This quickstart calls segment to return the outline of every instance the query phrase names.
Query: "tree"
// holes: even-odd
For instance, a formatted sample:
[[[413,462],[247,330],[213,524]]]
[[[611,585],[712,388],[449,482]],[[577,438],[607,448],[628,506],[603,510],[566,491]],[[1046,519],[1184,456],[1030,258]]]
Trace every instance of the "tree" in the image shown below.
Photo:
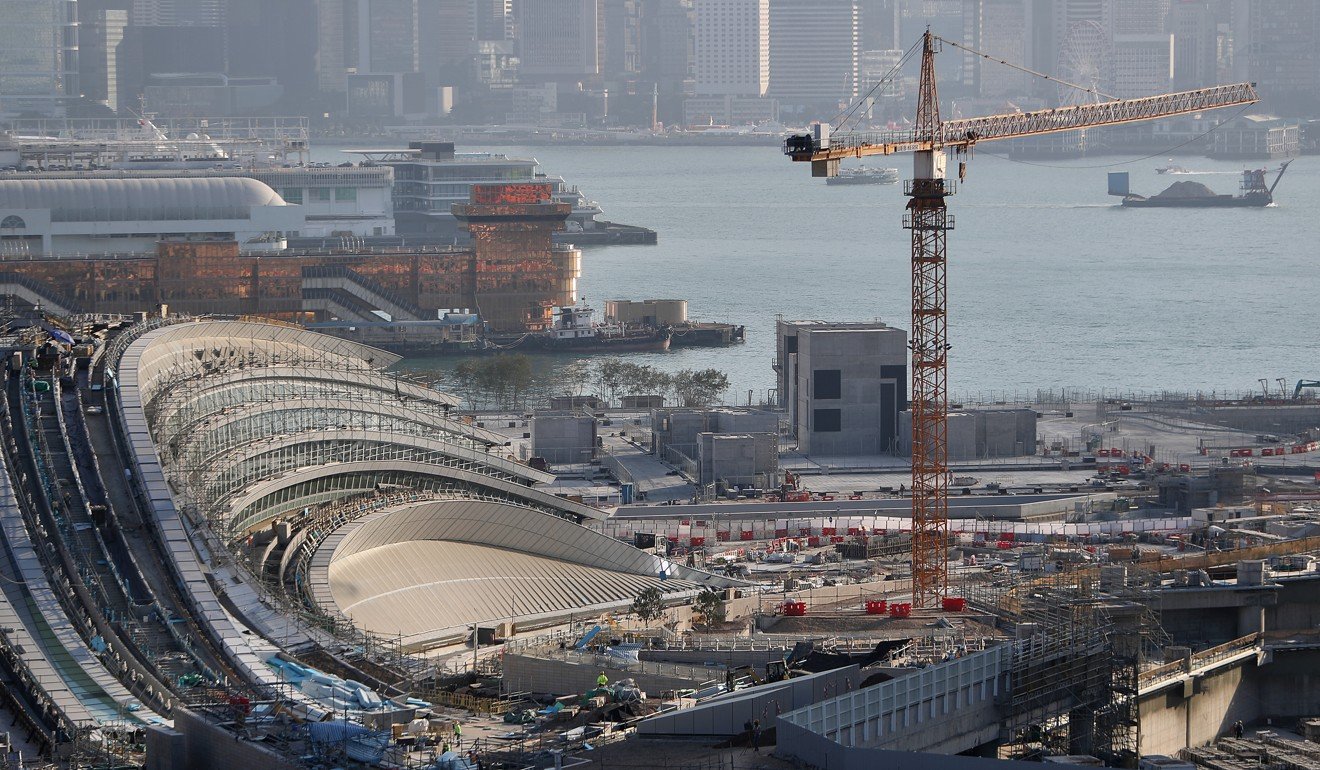
[[[683,406],[696,407],[709,406],[718,401],[729,386],[727,374],[712,368],[700,370],[681,370],[673,376],[673,387],[678,400]]]
[[[696,596],[693,602],[693,610],[699,618],[702,625],[710,626],[723,623],[726,617],[726,608],[724,596],[720,592],[707,589]]]
[[[635,598],[631,607],[632,612],[645,623],[649,623],[663,613],[663,604],[662,595],[656,587],[648,587],[640,592]]]

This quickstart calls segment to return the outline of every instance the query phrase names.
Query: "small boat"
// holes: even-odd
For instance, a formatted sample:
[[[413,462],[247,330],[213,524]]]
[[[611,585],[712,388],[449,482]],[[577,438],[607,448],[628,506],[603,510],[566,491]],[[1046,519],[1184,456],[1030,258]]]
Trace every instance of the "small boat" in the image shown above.
[[[1174,165],[1173,164],[1155,169],[1158,174],[1185,174],[1192,173],[1187,169],[1179,165]]]
[[[899,172],[897,168],[876,168],[864,166],[842,169],[837,176],[826,178],[826,184],[833,185],[880,184],[895,184],[899,178]]]

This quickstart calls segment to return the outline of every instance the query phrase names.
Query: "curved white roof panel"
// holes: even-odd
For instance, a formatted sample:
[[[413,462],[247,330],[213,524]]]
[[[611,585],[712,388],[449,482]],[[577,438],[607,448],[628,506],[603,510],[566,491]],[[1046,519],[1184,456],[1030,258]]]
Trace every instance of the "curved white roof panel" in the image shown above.
[[[453,499],[422,502],[371,514],[341,527],[321,544],[312,560],[308,581],[318,603],[352,618],[359,627],[390,636],[399,636],[410,648],[422,648],[460,633],[471,623],[489,624],[511,619],[520,623],[547,620],[558,614],[591,612],[631,602],[642,589],[653,586],[666,593],[735,586],[738,582],[672,563],[564,519],[524,507],[489,500]]]
[[[97,222],[250,219],[253,207],[280,207],[289,205],[270,187],[254,179],[234,177],[186,177],[180,178],[106,179],[30,179],[0,180],[0,216],[9,211],[50,210],[52,222]]]

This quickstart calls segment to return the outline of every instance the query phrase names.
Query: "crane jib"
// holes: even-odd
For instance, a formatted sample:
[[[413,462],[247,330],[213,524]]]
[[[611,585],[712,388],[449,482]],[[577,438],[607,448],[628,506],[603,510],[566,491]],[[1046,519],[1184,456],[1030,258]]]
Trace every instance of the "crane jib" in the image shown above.
[[[1138,122],[1258,102],[1258,97],[1251,83],[1239,83],[1176,93],[1040,110],[945,121],[941,123],[938,137],[920,136],[916,130],[841,133],[833,136],[826,142],[817,142],[809,135],[789,136],[784,151],[795,161],[822,160],[859,155],[889,154],[940,148],[963,149],[980,142],[1008,139],[1102,126]]]

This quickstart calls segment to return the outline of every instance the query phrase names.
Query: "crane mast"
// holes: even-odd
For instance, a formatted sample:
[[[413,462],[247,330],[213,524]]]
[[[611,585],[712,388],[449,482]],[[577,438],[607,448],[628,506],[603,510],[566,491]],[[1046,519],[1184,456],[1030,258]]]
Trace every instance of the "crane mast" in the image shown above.
[[[947,523],[948,519],[947,404],[947,233],[954,226],[944,200],[954,187],[944,179],[946,157],[941,140],[942,134],[934,68],[933,38],[928,31],[924,38],[916,123],[916,135],[930,147],[914,152],[914,173],[904,192],[909,196],[903,225],[911,232],[911,315],[910,354],[912,449],[911,479],[912,523],[912,594],[915,607],[937,605],[947,591]]]
[[[832,137],[829,124],[816,125],[814,134],[788,136],[784,151],[792,160],[812,163],[812,176],[836,176],[842,158],[913,152],[913,177],[903,186],[908,199],[902,225],[911,233],[911,333],[910,337],[912,441],[912,599],[915,607],[937,606],[948,593],[947,537],[948,533],[947,364],[947,233],[954,228],[954,217],[947,212],[945,198],[956,190],[952,180],[944,179],[948,149],[962,154],[981,142],[1136,122],[1230,106],[1251,104],[1258,100],[1252,84],[1242,83],[1149,97],[941,122],[934,68],[935,38],[928,30],[924,33],[916,120],[911,130],[845,133]]]

